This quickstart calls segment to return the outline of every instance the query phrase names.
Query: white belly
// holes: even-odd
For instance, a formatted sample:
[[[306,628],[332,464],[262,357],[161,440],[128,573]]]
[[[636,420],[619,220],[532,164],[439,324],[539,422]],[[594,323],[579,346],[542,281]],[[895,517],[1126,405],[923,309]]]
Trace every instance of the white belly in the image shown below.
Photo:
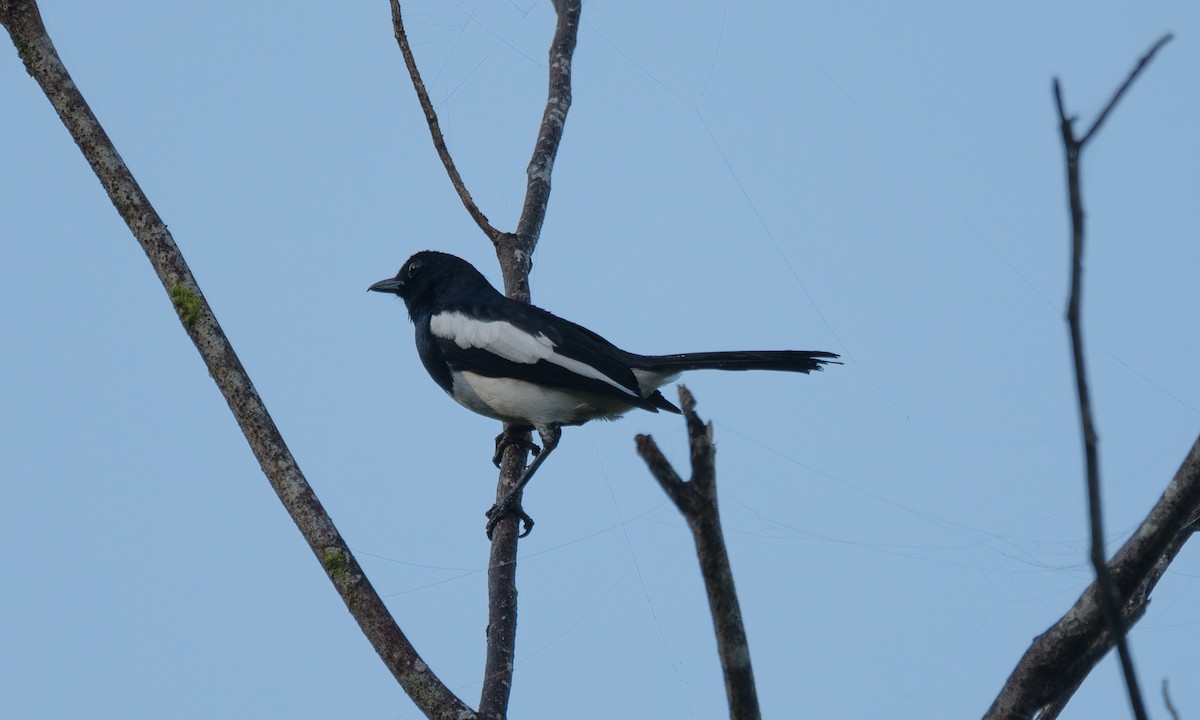
[[[492,378],[464,371],[453,373],[453,396],[456,401],[474,412],[510,423],[527,424],[547,424],[554,423],[566,425],[580,424],[593,419],[614,419],[631,409],[630,405],[607,397],[540,386],[526,381],[508,378]]]

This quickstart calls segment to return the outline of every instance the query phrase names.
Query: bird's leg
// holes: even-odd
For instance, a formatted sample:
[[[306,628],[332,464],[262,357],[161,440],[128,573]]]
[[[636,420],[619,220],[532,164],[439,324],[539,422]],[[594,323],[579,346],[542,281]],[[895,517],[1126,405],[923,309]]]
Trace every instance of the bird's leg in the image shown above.
[[[509,515],[516,514],[520,519],[524,528],[518,537],[526,537],[531,531],[534,523],[532,519],[523,509],[520,504],[520,496],[523,490],[539,467],[556,447],[561,437],[561,426],[557,424],[535,425],[542,442],[541,452],[537,454],[534,460],[526,469],[513,488],[487,511],[486,533],[490,540],[494,529],[500,520]]]
[[[506,424],[502,432],[495,438],[495,450],[492,460],[494,465],[499,469],[504,451],[510,446],[515,446],[530,451],[535,458],[541,451],[540,447],[525,437],[525,433],[529,430],[531,426],[515,426]]]

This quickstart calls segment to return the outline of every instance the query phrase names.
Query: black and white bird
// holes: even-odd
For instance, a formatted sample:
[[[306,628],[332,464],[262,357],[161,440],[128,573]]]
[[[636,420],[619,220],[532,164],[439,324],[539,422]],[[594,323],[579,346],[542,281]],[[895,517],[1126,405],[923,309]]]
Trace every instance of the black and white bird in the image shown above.
[[[422,251],[409,258],[394,277],[372,284],[368,290],[394,294],[403,299],[414,326],[419,357],[432,378],[457,402],[476,413],[505,422],[523,438],[530,426],[538,431],[542,445],[511,493],[488,511],[488,535],[503,516],[517,513],[525,525],[522,537],[532,529],[532,519],[519,507],[520,492],[559,442],[562,426],[580,425],[594,419],[615,419],[632,409],[681,413],[658,389],[686,371],[702,369],[812,372],[839,357],[835,353],[807,351],[753,351],[707,352],[649,356],[624,351],[592,331],[531,305],[510,299],[498,292],[476,268],[461,258],[437,251]],[[500,433],[494,459],[497,464],[506,443],[518,436]]]

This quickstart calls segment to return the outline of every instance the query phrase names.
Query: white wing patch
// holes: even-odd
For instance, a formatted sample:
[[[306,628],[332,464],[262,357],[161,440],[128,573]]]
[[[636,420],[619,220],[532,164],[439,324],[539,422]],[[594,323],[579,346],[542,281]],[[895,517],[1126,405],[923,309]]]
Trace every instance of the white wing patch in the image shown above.
[[[442,312],[431,317],[431,331],[437,337],[451,341],[463,349],[477,348],[486,350],[509,361],[526,364],[532,364],[544,359],[548,361],[553,354],[554,343],[542,334],[533,335],[503,321],[487,322],[473,319],[457,312]]]
[[[633,397],[639,397],[635,392],[586,363],[555,352],[555,343],[542,333],[532,334],[504,321],[480,321],[457,312],[441,312],[431,318],[431,331],[436,337],[453,342],[462,349],[482,349],[512,362],[534,364],[541,360],[557,365],[578,375],[603,382]]]

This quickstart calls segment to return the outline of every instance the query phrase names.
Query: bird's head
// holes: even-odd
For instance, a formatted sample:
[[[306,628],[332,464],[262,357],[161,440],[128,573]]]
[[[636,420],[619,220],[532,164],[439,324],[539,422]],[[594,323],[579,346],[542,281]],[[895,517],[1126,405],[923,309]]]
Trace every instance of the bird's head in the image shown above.
[[[369,291],[395,294],[404,300],[411,318],[415,321],[423,315],[433,313],[453,298],[460,300],[473,299],[481,294],[496,293],[485,277],[466,261],[453,255],[435,251],[421,251],[409,258],[394,277],[377,282],[369,287]]]

